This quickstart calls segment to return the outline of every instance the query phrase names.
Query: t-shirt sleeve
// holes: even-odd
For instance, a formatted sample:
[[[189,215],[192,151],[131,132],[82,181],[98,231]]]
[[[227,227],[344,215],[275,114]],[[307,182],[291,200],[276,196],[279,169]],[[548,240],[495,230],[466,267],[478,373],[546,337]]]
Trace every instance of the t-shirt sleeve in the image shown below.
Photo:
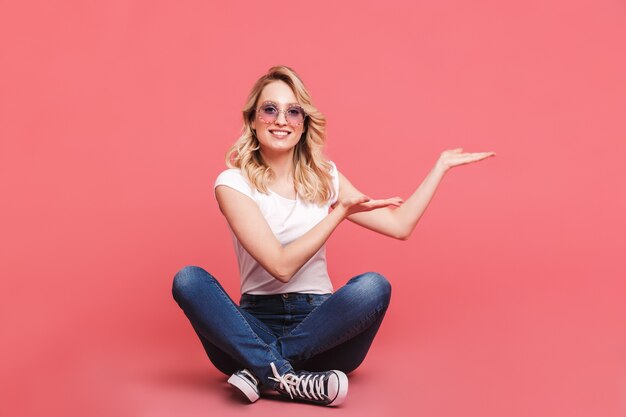
[[[240,192],[245,195],[254,200],[254,194],[252,188],[245,178],[241,173],[239,169],[228,169],[219,174],[215,182],[214,186],[214,190],[221,185],[227,186]]]
[[[339,191],[339,182],[338,171],[336,166],[333,161],[329,161],[331,165],[331,170],[332,182],[334,191],[334,195],[330,201],[330,205],[331,205],[335,204],[338,199]]]

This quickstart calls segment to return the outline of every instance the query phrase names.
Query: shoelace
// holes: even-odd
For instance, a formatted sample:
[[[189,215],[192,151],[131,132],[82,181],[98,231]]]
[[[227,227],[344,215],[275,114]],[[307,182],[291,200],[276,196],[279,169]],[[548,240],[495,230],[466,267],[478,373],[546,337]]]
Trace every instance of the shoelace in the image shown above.
[[[287,392],[293,400],[295,394],[301,398],[305,398],[315,400],[324,400],[328,396],[324,394],[323,379],[324,374],[304,374],[300,376],[291,373],[287,373],[284,375],[279,375],[276,367],[273,362],[270,364],[274,377],[269,377],[269,379],[279,382],[280,388]]]

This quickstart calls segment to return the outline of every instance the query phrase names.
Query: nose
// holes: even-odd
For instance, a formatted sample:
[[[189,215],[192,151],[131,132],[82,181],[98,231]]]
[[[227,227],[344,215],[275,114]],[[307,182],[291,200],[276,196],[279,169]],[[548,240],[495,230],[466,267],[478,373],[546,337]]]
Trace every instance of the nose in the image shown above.
[[[286,117],[284,112],[283,111],[279,111],[281,112],[278,112],[275,122],[276,124],[281,125],[286,125],[287,123]]]

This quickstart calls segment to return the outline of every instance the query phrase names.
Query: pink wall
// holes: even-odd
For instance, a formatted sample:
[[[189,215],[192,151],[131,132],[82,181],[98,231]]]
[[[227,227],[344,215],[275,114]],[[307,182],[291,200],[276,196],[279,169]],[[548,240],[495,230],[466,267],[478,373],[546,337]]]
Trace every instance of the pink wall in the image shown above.
[[[368,360],[355,375],[343,414],[364,416],[383,413],[448,416],[623,416],[626,412],[625,206],[626,6],[618,1],[271,2],[135,1],[3,2],[0,8],[0,217],[1,304],[0,415],[147,415],[239,415],[245,408],[230,397],[221,377],[209,364],[189,325],[170,296],[171,278],[185,264],[198,264],[215,274],[235,297],[238,289],[235,260],[228,231],[211,193],[213,180],[223,168],[223,154],[240,131],[240,110],[253,81],[272,65],[285,63],[299,72],[328,121],[328,155],[358,188],[374,197],[411,194],[444,150],[461,146],[470,151],[497,151],[497,157],[451,170],[409,242],[396,242],[345,223],[329,241],[330,272],[337,286],[361,271],[376,270],[388,276],[394,287],[392,306]],[[261,400],[255,409],[313,415],[320,409]]]

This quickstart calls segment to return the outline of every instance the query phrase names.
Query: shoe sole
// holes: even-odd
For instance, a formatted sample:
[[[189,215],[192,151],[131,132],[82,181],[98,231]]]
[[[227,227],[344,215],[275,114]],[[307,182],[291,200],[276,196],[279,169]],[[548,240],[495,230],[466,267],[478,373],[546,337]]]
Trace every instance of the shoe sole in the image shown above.
[[[250,382],[245,379],[234,374],[228,379],[228,383],[237,388],[252,404],[260,398],[260,395],[256,387],[253,387]]]

